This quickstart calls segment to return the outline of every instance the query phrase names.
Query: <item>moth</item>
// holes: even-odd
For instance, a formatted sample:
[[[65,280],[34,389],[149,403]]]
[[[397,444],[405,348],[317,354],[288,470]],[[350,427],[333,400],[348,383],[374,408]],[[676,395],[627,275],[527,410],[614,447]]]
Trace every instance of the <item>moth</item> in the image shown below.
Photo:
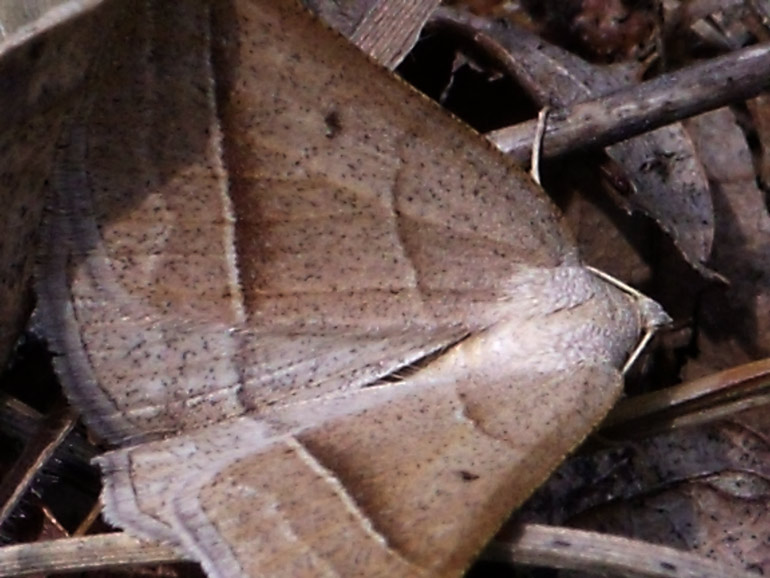
[[[107,520],[137,536],[166,543],[200,562],[210,577],[265,576],[459,576],[508,515],[604,415],[622,391],[621,367],[642,333],[664,316],[656,303],[624,292],[585,269],[555,207],[533,182],[476,134],[376,65],[292,2],[272,0],[123,1],[112,6],[115,15],[87,98],[61,142],[38,271],[39,309],[67,394],[90,428],[114,449],[98,459],[104,475],[103,499]]]

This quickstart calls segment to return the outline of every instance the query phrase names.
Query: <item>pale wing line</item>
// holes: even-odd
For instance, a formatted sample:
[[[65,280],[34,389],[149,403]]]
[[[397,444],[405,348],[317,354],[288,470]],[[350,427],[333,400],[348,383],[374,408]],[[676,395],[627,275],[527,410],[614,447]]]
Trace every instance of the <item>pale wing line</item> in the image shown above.
[[[425,571],[407,559],[396,549],[390,546],[386,537],[375,528],[371,520],[359,507],[343,485],[332,471],[328,469],[294,436],[289,436],[286,441],[296,454],[313,472],[326,481],[345,507],[359,522],[366,533],[374,540],[400,560],[408,567],[417,568],[420,574],[424,575]]]
[[[231,544],[221,539],[215,522],[209,518],[198,500],[181,499],[181,492],[172,500],[173,524],[185,551],[201,563],[208,575],[214,578],[231,578],[236,575],[245,577],[241,563]],[[252,440],[256,445],[247,445],[234,451],[225,451],[224,455],[210,464],[210,474],[192,478],[186,486],[194,495],[198,494],[203,486],[211,482],[218,472],[260,448],[279,443],[286,443],[317,473],[320,465],[313,467],[313,457],[303,455],[303,449],[291,435],[279,436],[269,440],[261,439],[259,432],[254,432]],[[315,562],[324,568],[324,576],[328,578],[342,578],[327,561],[323,559],[294,532],[291,525],[280,512],[280,504],[273,498],[270,507],[271,513],[275,513],[280,521],[279,531],[286,540],[304,544]],[[184,523],[186,518],[197,522],[193,529]],[[329,478],[327,473],[323,478]]]
[[[293,436],[289,436],[286,441],[289,446],[293,449],[301,460],[316,474],[327,482],[338,496],[348,511],[357,518],[368,535],[383,546],[389,548],[387,540],[384,535],[377,531],[369,518],[362,512],[344,487],[334,474],[333,472],[324,467],[306,447]]]
[[[249,419],[239,420],[230,424],[233,428],[247,427],[242,435],[247,436],[251,443],[233,447],[219,447],[215,445],[208,449],[213,452],[213,460],[208,463],[208,473],[198,469],[192,476],[182,473],[181,489],[172,499],[169,514],[171,523],[184,550],[201,564],[210,578],[233,578],[238,575],[246,578],[242,565],[232,546],[221,538],[215,522],[206,513],[197,497],[203,487],[208,484],[225,468],[259,449],[284,441],[285,437],[272,435],[267,422]],[[190,520],[196,522],[192,527],[187,524]],[[189,499],[190,494],[197,498]]]
[[[69,257],[59,256],[57,250],[47,267],[46,277],[56,277],[55,286],[63,288],[61,296],[48,289],[49,283],[43,283],[41,293],[49,303],[65,301],[64,312],[57,312],[54,316],[63,318],[60,324],[68,328],[55,341],[67,354],[59,364],[68,367],[62,372],[75,376],[69,389],[70,395],[80,398],[82,407],[97,408],[103,415],[103,423],[98,428],[102,435],[114,440],[128,438],[128,428],[122,421],[133,424],[135,417],[141,417],[143,412],[158,408],[159,404],[139,408],[123,413],[119,402],[109,389],[102,387],[93,371],[94,362],[88,347],[80,339],[78,332],[78,310],[72,307],[72,289],[67,285],[65,270],[68,258],[81,258],[90,278],[98,280],[97,295],[106,302],[120,303],[122,313],[137,319],[147,319],[141,307],[117,281],[109,255],[105,251],[98,226],[93,216],[93,208],[95,191],[89,175],[83,167],[83,160],[89,157],[88,120],[84,125],[73,127],[66,164],[60,167],[54,175],[59,212],[52,217],[53,226],[68,230]],[[227,245],[233,312],[239,319],[243,319],[243,306],[238,283],[234,255],[232,216],[223,168],[214,162],[222,188],[224,219],[231,226],[226,228],[224,241]],[[138,107],[142,118],[133,129],[135,133],[134,142],[141,171],[155,181],[157,177],[150,147],[149,127],[155,126],[153,106]],[[155,87],[157,83],[157,70],[148,56],[157,27],[153,14],[145,1],[143,5],[145,12],[141,48],[144,54],[140,59],[151,64],[143,67],[143,87]],[[209,152],[221,162],[222,153],[220,127],[214,123],[213,135],[209,143]],[[90,399],[75,389],[84,381],[99,392],[97,399]],[[212,118],[216,118],[213,76],[209,75],[211,81],[207,96]],[[242,387],[242,379],[220,389],[222,397],[232,390]],[[155,321],[143,331],[154,333],[162,340],[157,325]],[[84,118],[88,118],[95,103],[89,102],[84,106]],[[152,89],[148,89],[140,96],[146,100],[152,98]],[[80,358],[79,363],[67,362],[67,357]],[[211,33],[210,25],[203,33],[210,39]],[[210,51],[205,65],[212,67]],[[70,194],[74,191],[83,191],[83,194]],[[231,399],[238,401],[237,396],[231,395]],[[205,399],[209,399],[211,392],[207,392]]]
[[[276,516],[279,520],[276,529],[280,531],[284,538],[291,542],[305,543],[295,532],[291,524],[282,513],[280,506],[275,500],[269,505],[270,513]],[[331,565],[314,551],[313,548],[308,546],[307,548],[312,559],[318,567],[313,570],[322,569],[323,575],[328,578],[343,578]]]
[[[55,360],[59,372],[69,376],[68,394],[79,401],[80,408],[97,408],[101,411],[107,404],[115,414],[119,412],[119,402],[106,388],[102,387],[93,372],[92,358],[88,348],[80,335],[77,312],[72,303],[73,297],[66,270],[73,258],[82,259],[88,270],[99,272],[90,274],[91,279],[99,279],[99,293],[110,297],[104,301],[123,304],[127,308],[133,303],[115,281],[92,210],[94,191],[89,177],[84,168],[89,154],[87,128],[80,123],[69,128],[70,136],[64,162],[59,163],[52,176],[56,209],[48,229],[66,230],[66,255],[60,255],[58,248],[52,251],[53,255],[45,265],[44,282],[39,284],[39,294],[44,297],[41,301],[41,310],[47,318],[56,319],[52,340],[68,354]],[[145,25],[142,48],[146,53],[136,58],[145,60],[150,48],[150,36],[155,23],[151,13],[145,4]],[[122,428],[116,428],[111,419],[105,419],[98,429],[108,438],[120,437]],[[143,109],[144,119],[133,130],[142,132],[139,141],[149,142],[145,130],[150,126],[149,107]],[[99,392],[99,399],[84,395],[81,390],[84,382]],[[88,99],[82,108],[83,118],[90,119],[93,102]],[[146,84],[152,83],[154,69],[148,65],[145,69],[147,76]],[[94,262],[93,255],[101,255],[105,259]],[[84,246],[90,249],[88,256],[81,253]],[[68,361],[68,358],[80,358],[78,363]],[[49,244],[54,241],[50,233],[47,240]],[[143,158],[150,158],[146,148]],[[60,293],[50,287],[60,287]],[[75,250],[80,252],[73,256]]]
[[[216,100],[216,76],[214,70],[212,43],[212,17],[210,4],[207,9],[206,27],[203,32],[208,50],[205,60],[207,84],[207,100],[211,113],[210,118],[212,118],[211,145],[216,161],[213,165],[217,178],[222,205],[222,217],[226,225],[224,229],[224,241],[228,271],[228,280],[230,291],[230,301],[237,324],[242,324],[246,321],[245,304],[240,282],[235,241],[235,219],[233,203],[229,193],[229,173],[224,160],[224,137],[221,120]]]
[[[245,173],[239,175],[240,179],[264,182],[290,183],[294,181],[304,182],[308,180],[308,176],[297,176],[293,175],[283,176],[273,176],[257,173],[253,174]],[[513,249],[519,248],[518,244],[503,238],[493,237],[481,231],[474,231],[472,235],[483,240]],[[356,192],[356,188],[339,181],[324,177],[325,182],[335,186],[342,190]],[[436,219],[430,219],[423,216],[421,221],[427,225],[439,227],[447,227],[446,222]],[[389,195],[390,202],[384,205],[391,213],[395,217],[394,195]],[[277,147],[270,147],[270,141],[262,140],[259,145],[270,151],[283,151]],[[301,217],[294,219],[290,216],[282,216],[279,222],[290,222],[294,220],[305,219],[308,217]],[[317,219],[325,219],[334,214],[318,213]],[[398,175],[404,168],[400,166],[396,168],[397,175],[393,178],[394,184],[398,179]],[[265,221],[270,224],[270,218]],[[313,173],[312,177],[319,176]],[[462,233],[467,236],[471,234]]]
[[[419,298],[422,310],[426,311],[426,301],[421,278],[420,272],[408,247],[404,233],[403,224],[403,218],[399,213],[397,209],[397,197],[399,189],[399,183],[404,170],[403,154],[404,150],[403,142],[412,136],[409,133],[401,137],[396,147],[400,152],[398,165],[395,172],[392,182],[392,189],[387,197],[389,204],[389,210],[394,221],[395,234],[399,241],[401,251],[409,265],[412,275],[410,281],[410,285],[414,287]]]
[[[97,457],[94,461],[101,469],[104,474],[104,480],[101,498],[103,505],[103,515],[108,522],[123,527],[127,526],[131,528],[131,532],[147,539],[167,542],[179,551],[184,549],[181,541],[177,539],[170,524],[160,518],[148,513],[141,508],[137,499],[138,493],[134,478],[134,463],[132,457],[128,451],[116,451]],[[136,515],[125,516],[127,509],[134,511]]]

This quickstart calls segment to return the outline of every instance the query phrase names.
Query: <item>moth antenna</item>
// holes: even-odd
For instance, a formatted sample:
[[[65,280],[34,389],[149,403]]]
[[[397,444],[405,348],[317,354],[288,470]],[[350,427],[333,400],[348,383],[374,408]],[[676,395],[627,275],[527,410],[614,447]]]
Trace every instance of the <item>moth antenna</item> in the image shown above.
[[[531,177],[537,184],[541,186],[540,171],[539,167],[542,148],[543,139],[546,128],[547,117],[550,111],[550,106],[545,106],[539,111],[537,121],[532,147],[531,156],[531,162],[530,173]]]
[[[586,264],[585,267],[587,269],[597,276],[627,293],[639,299],[648,299],[648,297],[636,289],[611,275],[603,271]]]
[[[621,372],[624,377],[639,357],[659,328],[658,326],[647,327],[644,334],[635,348],[629,356],[622,369]]]
[[[637,360],[652,338],[661,327],[668,324],[672,321],[668,315],[658,304],[636,289],[607,273],[591,266],[587,265],[585,267],[595,275],[627,293],[639,301],[643,306],[643,318],[645,329],[644,333],[639,342],[629,356],[622,369],[621,372],[624,377]]]

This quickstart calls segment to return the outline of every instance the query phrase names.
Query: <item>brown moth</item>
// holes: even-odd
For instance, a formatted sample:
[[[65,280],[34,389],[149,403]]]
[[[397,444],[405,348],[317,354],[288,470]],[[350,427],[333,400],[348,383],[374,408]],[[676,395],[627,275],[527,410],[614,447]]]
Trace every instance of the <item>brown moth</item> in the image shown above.
[[[653,302],[628,295],[584,269],[552,203],[530,179],[478,136],[375,64],[292,2],[276,0],[125,1],[112,29],[106,29],[100,76],[68,134],[53,182],[55,197],[46,227],[39,279],[40,311],[68,394],[94,432],[116,448],[99,459],[105,478],[103,497],[107,518],[132,534],[172,545],[201,563],[209,576],[459,576],[513,508],[520,504],[614,403],[622,388],[620,368],[642,332],[664,316]]]

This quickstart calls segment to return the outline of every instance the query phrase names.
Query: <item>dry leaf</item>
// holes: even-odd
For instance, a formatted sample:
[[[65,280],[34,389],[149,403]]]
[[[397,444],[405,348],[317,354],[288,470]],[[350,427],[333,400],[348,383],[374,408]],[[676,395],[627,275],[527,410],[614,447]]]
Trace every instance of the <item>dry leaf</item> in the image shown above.
[[[620,368],[642,331],[666,318],[653,302],[630,296],[583,268],[553,206],[529,179],[483,141],[325,30],[293,3],[239,0],[229,3],[125,2],[101,57],[101,81],[69,131],[53,181],[56,207],[47,223],[39,282],[41,317],[59,357],[56,364],[70,396],[93,431],[119,448],[100,458],[106,481],[104,497],[108,518],[138,536],[163,541],[199,561],[211,576],[448,575],[459,575],[513,507],[518,505],[609,408],[621,390]]]
[[[757,134],[757,139],[759,147],[758,155],[759,159],[758,163],[759,167],[758,171],[761,185],[765,191],[770,190],[770,94],[763,94],[746,102],[750,113],[754,129]]]
[[[702,296],[698,321],[701,331],[698,343],[699,355],[686,370],[691,377],[770,356],[770,219],[763,193],[757,186],[755,171],[745,136],[736,124],[734,116],[727,108],[690,119],[687,124],[709,176],[714,201],[716,220],[715,246],[709,265],[729,280],[729,286],[713,287]]]
[[[628,2],[620,0],[546,0],[542,2],[523,2],[543,24],[543,35],[574,51],[595,61],[614,61],[633,58],[640,59],[654,46],[659,30],[661,16],[659,12],[662,2],[655,0]]]
[[[699,553],[716,560],[762,574],[767,574],[770,548],[767,542],[767,529],[770,518],[770,473],[768,457],[770,436],[770,425],[765,408],[757,408],[737,415],[729,421],[683,429],[625,445],[572,461],[564,466],[539,496],[535,508],[541,508],[552,499],[550,511],[551,521],[588,529],[636,538]]]
[[[393,69],[401,62],[417,41],[421,29],[434,9],[440,4],[440,0],[358,0],[341,3],[334,0],[304,0],[305,4],[333,27],[347,37],[362,50],[384,66]]]
[[[637,287],[648,287],[653,276],[653,270],[649,263],[654,262],[656,245],[652,243],[654,224],[627,213],[615,204],[603,191],[596,174],[591,174],[593,163],[584,170],[576,163],[569,167],[562,168],[557,161],[543,178],[544,185],[563,211],[575,236],[583,258],[588,263]]]

